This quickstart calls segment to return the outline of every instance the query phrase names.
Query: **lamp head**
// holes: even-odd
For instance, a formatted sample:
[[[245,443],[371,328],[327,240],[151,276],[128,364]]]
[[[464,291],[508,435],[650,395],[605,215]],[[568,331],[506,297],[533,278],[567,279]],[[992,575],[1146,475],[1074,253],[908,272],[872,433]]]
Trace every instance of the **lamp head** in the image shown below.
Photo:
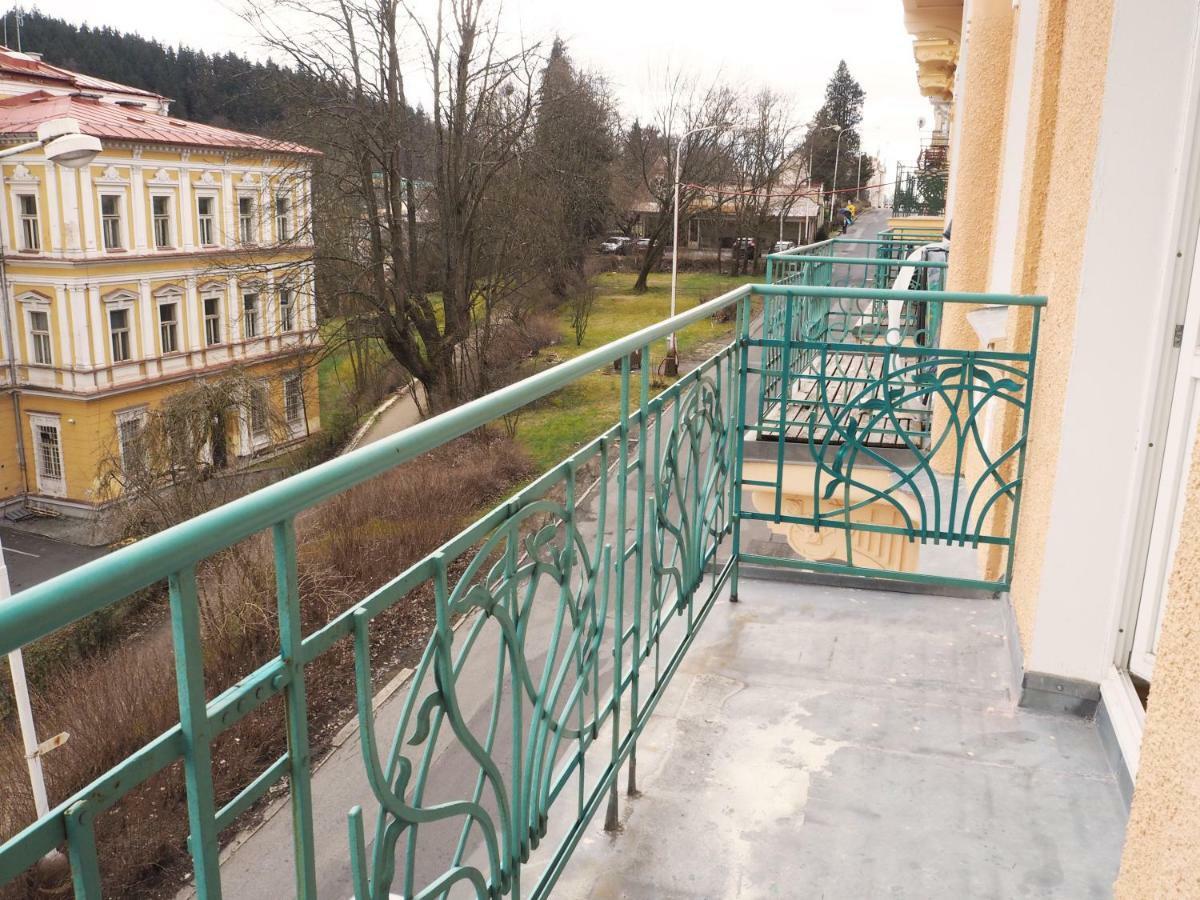
[[[80,168],[90,163],[102,149],[100,140],[94,136],[76,133],[66,134],[49,141],[45,145],[45,154],[50,161],[69,168]]]

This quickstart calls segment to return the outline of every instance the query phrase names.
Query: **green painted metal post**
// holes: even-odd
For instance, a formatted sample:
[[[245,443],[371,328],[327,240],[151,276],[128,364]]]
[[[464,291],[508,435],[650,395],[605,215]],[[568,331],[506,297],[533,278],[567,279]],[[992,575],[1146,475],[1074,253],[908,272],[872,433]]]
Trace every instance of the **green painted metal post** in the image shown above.
[[[625,590],[628,475],[629,457],[630,372],[631,366],[630,355],[626,354],[621,359],[621,376],[619,426],[619,441],[616,516],[614,527],[616,546],[613,628],[613,688],[611,725],[612,733],[612,755],[610,764],[613,768],[609,801],[604,827],[608,832],[619,829],[618,785],[621,737],[621,685],[623,681],[624,615]]]
[[[221,896],[219,865],[219,847],[217,838],[209,724],[207,715],[198,598],[194,566],[190,566],[169,576],[169,591],[180,719],[184,740],[184,765],[190,834],[189,841],[193,861],[196,894],[203,900],[218,900]]]
[[[629,717],[631,734],[640,733],[641,721],[640,698],[640,671],[642,660],[642,648],[644,572],[648,557],[646,550],[646,514],[648,475],[647,447],[649,434],[650,345],[645,345],[640,352],[638,435],[636,528],[635,536],[636,550],[636,568],[634,577],[630,701]],[[627,778],[627,795],[637,796],[637,744],[635,738],[629,754]],[[653,460],[656,472],[658,460]]]
[[[305,679],[301,650],[303,631],[298,584],[298,574],[294,520],[288,519],[273,526],[273,533],[281,654],[287,675],[287,684],[284,690],[289,770],[291,781],[290,795],[295,863],[296,896],[302,900],[316,900],[315,850],[312,819],[311,754],[308,733]]]
[[[94,828],[94,814],[88,800],[79,800],[68,808],[65,819],[69,859],[75,900],[98,900],[102,895],[102,887]]]
[[[729,480],[732,540],[731,547],[732,567],[730,577],[730,602],[739,602],[738,589],[741,548],[740,532],[742,491],[741,487],[746,425],[744,413],[746,400],[746,385],[749,365],[750,323],[753,293],[740,301],[738,305],[738,360],[739,383],[733,417],[734,431],[732,437],[733,468]]]

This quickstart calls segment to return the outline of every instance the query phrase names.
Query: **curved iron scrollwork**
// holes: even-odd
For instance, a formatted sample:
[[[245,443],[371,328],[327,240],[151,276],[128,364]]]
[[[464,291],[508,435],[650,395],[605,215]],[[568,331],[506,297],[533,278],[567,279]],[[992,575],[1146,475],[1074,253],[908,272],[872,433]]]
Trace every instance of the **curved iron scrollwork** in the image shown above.
[[[589,458],[600,464],[599,489],[590,508],[574,503],[575,477],[586,448],[500,510],[466,560],[438,553],[414,567],[408,585],[431,581],[438,622],[414,674],[387,754],[379,750],[371,675],[368,613],[362,610],[354,622],[358,711],[363,759],[377,815],[369,853],[362,809],[352,809],[349,822],[352,876],[358,898],[434,898],[465,889],[484,899],[522,893],[522,867],[547,836],[553,810],[566,803],[557,820],[575,830],[589,819],[640,729],[638,671],[649,658],[642,704],[663,689],[671,676],[658,670],[660,643],[670,611],[689,609],[688,628],[672,631],[663,657],[680,659],[703,615],[692,616],[692,600],[721,539],[729,533],[733,351],[731,346],[600,438]],[[612,738],[612,754],[599,751],[600,769],[583,759],[604,732]],[[570,847],[556,842],[551,848],[557,860]],[[642,503],[627,502],[635,484]],[[643,542],[627,548],[626,539],[636,534]],[[552,500],[554,484],[566,497]]]
[[[853,391],[839,395],[830,382],[820,384],[820,404],[807,423],[810,450],[817,470],[811,525],[853,528],[854,513],[881,502],[893,509],[907,536],[920,541],[936,540],[975,546],[991,538],[985,526],[990,512],[1002,500],[1015,503],[1019,477],[1012,469],[1025,444],[1023,428],[1010,435],[988,434],[989,424],[1005,421],[1004,407],[1014,408],[1023,419],[1027,409],[1027,371],[1008,359],[981,352],[896,351],[888,348],[879,351],[879,377],[859,380]],[[930,399],[938,406],[939,432],[917,439],[898,419],[915,405],[931,406]],[[870,436],[883,431],[896,435],[906,453],[900,460],[874,446]],[[891,475],[888,486],[880,489],[878,479],[861,477],[864,469]],[[933,461],[942,453],[949,454],[948,472],[940,478]],[[974,453],[976,462],[967,464],[966,452]],[[842,503],[829,504],[843,494]]]
[[[725,424],[728,412],[721,388],[711,377],[696,382],[679,402],[681,416],[670,432],[667,449],[655,483],[654,508],[655,535],[651,545],[653,570],[656,584],[655,598],[660,607],[663,599],[673,593],[679,608],[702,579],[704,571],[728,525],[729,431]]]

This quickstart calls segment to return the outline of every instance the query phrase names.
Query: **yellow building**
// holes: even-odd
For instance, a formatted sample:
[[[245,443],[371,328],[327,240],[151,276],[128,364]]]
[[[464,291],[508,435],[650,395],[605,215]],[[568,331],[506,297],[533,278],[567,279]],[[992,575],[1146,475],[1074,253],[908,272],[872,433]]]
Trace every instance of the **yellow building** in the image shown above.
[[[1191,0],[1163,0],[1150,11],[1138,0],[902,0],[924,93],[940,104],[951,103],[952,154],[947,216],[953,219],[948,290],[1046,294],[1037,359],[1038,370],[1010,599],[1012,643],[1023,671],[1021,704],[1094,715],[1131,807],[1116,895],[1133,898],[1200,897],[1200,729],[1196,725],[1200,694],[1200,298],[1200,10]],[[941,342],[964,349],[1028,341],[1030,318],[1017,310],[967,318],[967,308],[948,308]]]
[[[90,513],[107,499],[99,478],[105,458],[130,449],[150,408],[195,380],[239,368],[252,379],[245,404],[220,430],[228,435],[213,464],[238,465],[319,429],[318,398],[311,354],[317,341],[309,221],[312,149],[169,117],[167,98],[49,66],[34,55],[0,50],[0,147],[28,142],[41,123],[67,117],[103,144],[98,157],[79,169],[54,164],[38,149],[6,159],[0,169],[0,240],[3,250],[0,386],[0,504],[42,507],[67,515]],[[282,438],[265,426],[272,405],[287,428]]]

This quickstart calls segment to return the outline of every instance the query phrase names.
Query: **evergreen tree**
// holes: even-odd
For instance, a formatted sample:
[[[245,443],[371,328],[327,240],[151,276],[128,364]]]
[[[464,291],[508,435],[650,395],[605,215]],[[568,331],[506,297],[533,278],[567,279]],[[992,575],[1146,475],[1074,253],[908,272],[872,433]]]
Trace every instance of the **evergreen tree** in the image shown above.
[[[824,103],[811,121],[804,143],[805,152],[809,154],[812,161],[812,181],[822,183],[825,191],[840,190],[836,197],[838,203],[853,197],[852,189],[857,186],[859,175],[859,156],[862,155],[862,184],[870,184],[873,173],[872,161],[862,152],[860,135],[857,126],[861,123],[865,92],[851,74],[843,59],[827,85]],[[837,183],[833,183],[836,163]],[[837,149],[840,136],[840,155]]]
[[[552,292],[561,299],[580,287],[588,245],[601,233],[612,217],[612,167],[616,157],[615,111],[602,81],[574,69],[562,39],[555,40],[542,76],[533,146],[538,171],[536,192],[542,213],[543,231],[540,242]]]

